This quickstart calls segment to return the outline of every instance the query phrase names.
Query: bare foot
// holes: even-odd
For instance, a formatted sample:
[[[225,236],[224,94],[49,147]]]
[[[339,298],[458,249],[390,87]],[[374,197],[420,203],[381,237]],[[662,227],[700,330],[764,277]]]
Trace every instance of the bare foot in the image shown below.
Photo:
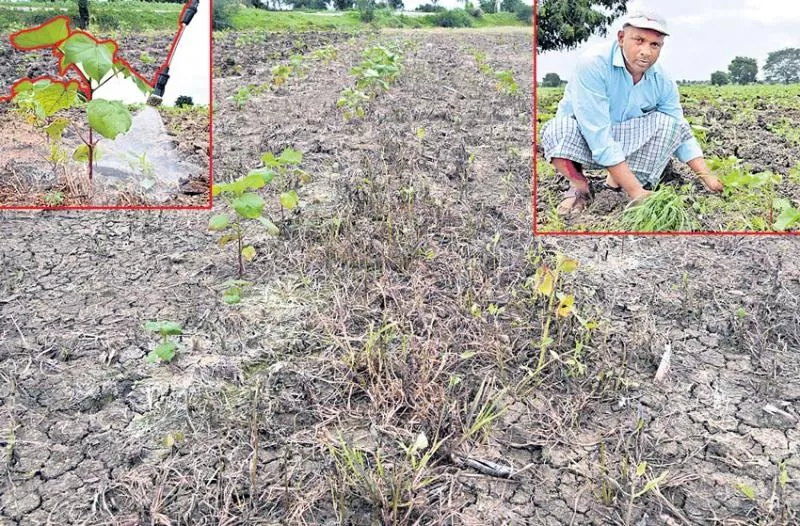
[[[570,188],[565,194],[565,198],[560,204],[557,209],[558,215],[565,216],[577,214],[584,210],[588,202],[589,195],[587,191],[580,191],[574,188]]]
[[[606,176],[605,184],[606,186],[612,189],[616,190],[620,189],[620,187],[613,179],[610,174]]]

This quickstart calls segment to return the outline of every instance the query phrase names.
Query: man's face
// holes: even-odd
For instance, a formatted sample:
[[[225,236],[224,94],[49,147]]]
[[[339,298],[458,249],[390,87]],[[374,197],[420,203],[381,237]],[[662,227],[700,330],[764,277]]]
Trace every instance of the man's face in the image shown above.
[[[632,75],[640,76],[656,62],[658,58],[664,43],[664,35],[654,30],[637,28],[631,26],[627,26],[618,33],[618,41],[626,60],[627,66]]]

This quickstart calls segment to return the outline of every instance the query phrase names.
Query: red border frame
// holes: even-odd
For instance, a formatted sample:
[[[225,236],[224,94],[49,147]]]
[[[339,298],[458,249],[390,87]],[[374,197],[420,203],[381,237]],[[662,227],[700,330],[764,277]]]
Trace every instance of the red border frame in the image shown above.
[[[531,202],[532,206],[532,233],[534,237],[539,236],[629,236],[634,235],[655,237],[668,236],[755,236],[772,237],[793,237],[800,235],[800,231],[768,231],[764,232],[742,231],[702,231],[650,232],[628,231],[590,231],[586,232],[568,231],[538,231],[537,226],[537,214],[538,192],[536,172],[537,156],[536,148],[537,126],[536,112],[537,108],[537,8],[538,0],[533,0],[533,45],[532,90],[533,94],[532,103],[532,194]]]
[[[210,210],[213,206],[212,188],[213,184],[213,0],[204,0],[209,2],[209,101],[208,105],[209,117],[209,166],[208,203],[202,206],[175,205],[155,206],[56,206],[52,207],[44,206],[20,205],[4,206],[0,203],[0,212],[11,210],[151,210]],[[165,61],[156,71],[151,82],[142,76],[124,59],[117,57],[118,47],[117,43],[111,39],[101,41],[80,30],[73,30],[69,27],[70,17],[64,15],[60,15],[28,30],[41,27],[57,19],[62,18],[67,20],[69,32],[68,37],[75,33],[83,33],[100,44],[109,43],[114,44],[113,60],[120,62],[130,69],[133,74],[152,88],[154,88],[159,75],[168,65],[175,50],[175,46],[184,28],[180,22],[189,5],[188,1],[183,7],[178,17],[178,31],[174,37]],[[88,82],[83,74],[74,64],[62,70],[60,62],[63,55],[57,51],[53,53],[59,59],[59,75],[63,76],[69,69],[74,69],[85,84],[79,88],[87,95],[85,83]],[[13,97],[13,90],[18,84],[27,80],[34,82],[46,77],[38,77],[34,79],[21,79],[12,84],[11,95],[0,97],[0,102],[9,102]],[[51,79],[66,86],[75,80],[60,81]],[[41,48],[54,46],[39,46]],[[9,36],[10,38],[19,31]],[[38,48],[26,48],[29,50]]]

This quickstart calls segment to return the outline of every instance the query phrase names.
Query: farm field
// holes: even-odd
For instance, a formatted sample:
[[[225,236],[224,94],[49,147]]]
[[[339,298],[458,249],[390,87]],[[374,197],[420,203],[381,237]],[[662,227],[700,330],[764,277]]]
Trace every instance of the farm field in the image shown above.
[[[0,467],[0,524],[355,524],[728,524],[790,525],[797,522],[800,368],[794,360],[800,271],[790,239],[534,239],[531,235],[531,30],[503,30],[280,34],[218,34],[215,41],[214,176],[219,189],[213,212],[0,213]],[[175,321],[183,334],[160,336],[144,329],[148,321]],[[148,364],[148,354],[173,341],[175,356]],[[661,383],[653,380],[668,347],[672,366]]]
[[[165,145],[147,149],[139,156],[131,154],[123,169],[130,177],[94,177],[91,182],[88,172],[88,153],[81,159],[76,152],[85,147],[89,131],[87,105],[76,100],[61,107],[53,103],[54,111],[40,114],[30,105],[19,104],[20,96],[14,102],[0,100],[0,207],[126,206],[133,205],[209,206],[209,109],[207,105],[186,106],[182,108],[164,105],[157,110],[164,129],[155,131]],[[119,47],[116,57],[123,59],[137,72],[147,79],[152,79],[165,59],[175,35],[173,31],[110,32],[94,27],[97,39],[114,38]],[[20,50],[13,47],[8,34],[2,34],[0,40],[0,97],[9,96],[16,80],[58,76],[58,60],[50,50]],[[167,170],[164,159],[186,162],[185,177],[172,176],[174,167]],[[95,131],[94,137],[99,138],[96,165],[102,165],[109,140]],[[136,124],[145,104],[126,105]],[[64,78],[74,81],[80,77],[70,69]],[[155,141],[150,128],[138,134]],[[51,137],[53,127],[58,131]]]
[[[555,210],[567,185],[555,173],[551,166],[540,158],[537,163],[537,231],[632,231],[637,223],[644,230],[725,231],[747,231],[760,232],[797,230],[800,226],[800,134],[800,85],[762,85],[714,87],[706,85],[683,85],[679,88],[685,114],[703,150],[709,166],[727,187],[723,195],[713,195],[707,192],[688,167],[673,158],[662,180],[662,203],[669,203],[680,210],[683,222],[649,222],[632,223],[623,213],[626,202],[625,195],[604,188],[605,171],[588,171],[595,195],[595,201],[580,215],[560,219]],[[537,120],[539,128],[555,114],[564,88],[538,88]]]

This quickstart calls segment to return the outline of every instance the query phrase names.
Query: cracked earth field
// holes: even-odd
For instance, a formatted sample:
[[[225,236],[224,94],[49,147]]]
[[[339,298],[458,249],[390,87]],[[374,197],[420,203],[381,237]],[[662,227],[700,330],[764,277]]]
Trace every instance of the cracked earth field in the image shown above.
[[[216,105],[214,163],[218,180],[228,181],[259,165],[260,154],[292,146],[304,152],[302,166],[313,178],[300,191],[300,211],[280,215],[276,187],[262,191],[281,236],[253,229],[249,236],[260,255],[246,267],[252,286],[236,307],[222,303],[223,282],[236,276],[234,254],[205,229],[211,212],[3,213],[0,225],[0,525],[299,524],[671,524],[795,525],[800,505],[798,319],[799,268],[794,240],[746,238],[669,239],[635,238],[531,239],[530,37],[526,31],[403,32],[372,35],[267,35],[271,53],[251,54],[234,33],[217,36],[229,62],[217,55]],[[367,42],[398,42],[405,47],[405,69],[393,87],[370,104],[363,120],[345,122],[335,104],[341,90],[354,82],[348,71]],[[598,325],[588,333],[574,315],[553,323],[545,367],[536,375],[546,304],[534,293],[537,268],[555,263],[558,253],[577,260],[578,269],[558,279],[558,291],[574,294],[576,314]],[[270,68],[296,51],[307,54],[329,42],[339,51],[336,59],[250,99],[241,111],[229,97],[246,84],[269,82]],[[141,326],[152,319],[179,321],[185,329],[173,363],[149,366],[144,358],[156,341]],[[476,68],[472,49],[483,49],[492,68],[513,70],[522,95],[504,95]],[[672,349],[671,368],[662,383],[653,380],[667,345]],[[429,443],[411,454],[403,450],[424,435]],[[657,487],[630,499],[666,471]]]

